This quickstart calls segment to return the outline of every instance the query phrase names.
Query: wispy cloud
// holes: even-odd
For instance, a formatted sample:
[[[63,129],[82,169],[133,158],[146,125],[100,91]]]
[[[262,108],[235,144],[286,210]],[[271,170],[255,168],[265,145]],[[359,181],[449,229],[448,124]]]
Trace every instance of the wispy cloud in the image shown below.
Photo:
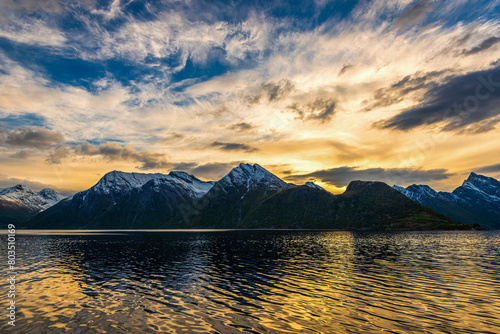
[[[122,0],[113,0],[111,4],[110,5],[108,10],[99,9],[95,9],[90,12],[94,14],[102,15],[108,20],[116,18],[118,15],[122,14],[120,7],[121,1]]]
[[[64,35],[64,33],[56,29],[47,26],[44,21],[35,19],[31,20],[12,20],[6,25],[0,26],[0,37],[6,38],[18,43],[22,43],[34,45],[56,47],[63,47],[67,41],[67,39]]]
[[[477,128],[468,128],[473,125],[487,120],[494,121],[500,114],[500,66],[489,70],[474,72],[449,78],[447,81],[434,87],[426,92],[420,105],[410,108],[391,118],[378,122],[375,126],[385,129],[410,130],[420,126],[427,125],[440,124],[443,131],[454,131],[468,129],[477,132]],[[489,127],[484,127],[482,132],[492,130],[491,122]]]
[[[310,120],[318,120],[322,122],[325,122],[331,119],[334,115],[336,103],[334,100],[328,100],[318,99],[314,101],[304,105],[297,103],[287,106],[287,110],[289,110],[294,113],[297,114],[297,118],[305,121]]]

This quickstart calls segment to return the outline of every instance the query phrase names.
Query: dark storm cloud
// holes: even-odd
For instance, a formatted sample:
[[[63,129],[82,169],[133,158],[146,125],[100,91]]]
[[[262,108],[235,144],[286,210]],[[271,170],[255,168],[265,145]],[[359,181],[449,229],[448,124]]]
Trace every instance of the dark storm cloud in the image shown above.
[[[274,102],[279,101],[287,97],[295,88],[295,82],[287,79],[282,79],[277,82],[266,82],[262,83],[256,91],[245,95],[245,100],[250,104],[254,104],[258,103],[262,101],[270,102]]]
[[[211,144],[212,147],[225,151],[237,151],[254,152],[258,150],[257,148],[252,147],[245,144],[237,143],[228,143],[220,142],[216,141]]]
[[[251,124],[246,122],[242,122],[234,124],[228,126],[228,128],[237,132],[244,132],[252,130],[254,127],[255,126]]]
[[[171,168],[172,164],[168,162],[166,155],[161,153],[146,151],[139,151],[129,146],[124,146],[117,143],[106,143],[98,145],[94,145],[86,142],[86,143],[71,147],[60,147],[50,153],[46,161],[53,164],[59,164],[63,159],[74,156],[100,156],[112,161],[134,161],[142,164],[138,167],[143,170],[156,169],[162,169]]]
[[[474,47],[469,50],[464,50],[461,54],[467,55],[471,55],[479,53],[492,47],[495,45],[500,42],[500,37],[491,37],[481,42],[478,46]]]
[[[30,158],[33,154],[33,151],[31,150],[21,150],[15,153],[10,155],[9,157],[16,159],[20,159],[22,160]]]
[[[29,128],[17,128],[13,130],[5,130],[0,129],[0,142],[11,147],[28,147],[40,149],[44,149],[64,142],[64,137],[62,133],[58,131],[53,131],[45,128],[37,127],[31,127]]]
[[[50,152],[45,161],[49,164],[59,164],[63,161],[62,160],[70,156],[71,156],[72,150],[66,147],[59,147]]]
[[[197,163],[189,162],[182,162],[178,163],[172,164],[172,170],[181,171],[189,171],[192,169],[197,167],[198,165]]]
[[[477,173],[499,173],[500,171],[500,163],[492,165],[484,166],[476,170]]]
[[[311,173],[299,175],[292,175],[285,177],[286,181],[302,183],[312,180],[319,180],[334,186],[339,187],[347,186],[352,180],[373,181],[378,181],[385,182],[391,185],[395,183],[401,184],[422,183],[426,183],[432,180],[440,180],[447,179],[454,174],[448,173],[446,169],[438,169],[426,170],[406,168],[397,168],[389,169],[379,168],[359,169],[356,167],[349,167],[341,167],[316,171]]]
[[[417,106],[404,111],[391,118],[377,122],[374,126],[383,129],[410,130],[420,126],[438,124],[442,124],[442,130],[447,131],[477,133],[489,131],[494,128],[492,126],[500,114],[500,66],[487,70],[451,77],[444,82],[427,91],[424,95],[422,103]]]
[[[335,100],[331,99],[318,99],[314,101],[307,104],[303,104],[295,103],[291,105],[287,106],[287,110],[289,110],[297,115],[297,119],[300,119],[305,121],[312,120],[318,120],[322,122],[325,122],[329,120],[334,116],[336,104]]]
[[[447,72],[445,71],[434,71],[430,72],[417,72],[411,75],[406,76],[400,80],[387,87],[376,90],[373,97],[373,101],[365,101],[365,103],[369,103],[369,106],[365,108],[365,111],[369,111],[375,108],[389,106],[400,102],[410,93],[420,90],[425,90],[427,91],[437,86],[436,80],[437,80]]]
[[[219,180],[229,172],[234,167],[238,166],[239,162],[228,162],[230,163],[223,162],[219,163],[211,163],[203,164],[189,170],[190,173],[198,177],[211,180]]]
[[[395,21],[395,26],[399,29],[404,29],[409,27],[422,21],[433,8],[432,4],[432,0],[420,0],[398,18]]]

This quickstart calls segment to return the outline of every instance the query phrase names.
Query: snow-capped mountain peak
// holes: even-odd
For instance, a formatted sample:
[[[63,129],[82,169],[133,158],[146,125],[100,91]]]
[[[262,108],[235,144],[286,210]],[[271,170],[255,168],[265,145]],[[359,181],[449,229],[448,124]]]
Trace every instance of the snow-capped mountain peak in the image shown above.
[[[420,202],[422,199],[427,198],[432,198],[437,197],[438,193],[430,187],[426,185],[418,185],[414,184],[406,188],[401,187],[396,185],[392,187],[397,190],[409,198],[415,201]]]
[[[216,182],[210,181],[204,181],[200,180],[196,177],[185,172],[173,171],[169,173],[169,176],[177,180],[181,180],[191,187],[196,194],[196,197],[201,197],[211,189]]]
[[[125,190],[130,190],[134,188],[139,188],[147,182],[155,178],[163,178],[168,177],[167,175],[158,173],[151,174],[143,173],[130,173],[119,171],[113,171],[104,175],[99,181],[92,189],[105,193],[115,192],[119,192]]]
[[[316,189],[320,189],[321,190],[329,192],[327,190],[318,185],[317,185],[313,182],[306,182],[305,185],[312,188]]]
[[[27,196],[33,196],[38,195],[34,191],[21,184],[19,184],[12,187],[4,188],[5,189],[0,189],[0,195],[4,198],[12,199],[13,200],[23,198]]]
[[[11,187],[0,189],[0,200],[6,205],[22,208],[28,212],[40,212],[50,207],[60,201],[63,197],[53,190],[48,188],[39,192],[38,193],[23,185],[19,184]]]
[[[221,182],[230,184],[238,188],[242,186],[246,187],[247,189],[258,186],[263,186],[269,189],[276,190],[282,189],[288,184],[256,163],[255,165],[242,163],[236,167],[219,182]]]
[[[424,185],[415,185],[405,188],[394,186],[394,188],[409,198],[433,209],[458,221],[466,223],[474,222],[489,228],[498,228],[500,225],[500,182],[493,178],[471,173],[461,186],[457,188],[452,192],[437,192],[428,186]]]
[[[159,179],[168,180],[181,183],[187,189],[197,197],[201,197],[212,188],[214,182],[208,182],[202,181],[190,174],[183,172],[172,171],[168,174],[154,173],[130,173],[118,171],[113,171],[104,175],[95,186],[90,189],[102,194],[121,193],[125,191],[131,191],[140,188],[150,181]]]
[[[471,190],[484,193],[488,195],[500,198],[500,182],[494,178],[488,177],[474,173],[471,173],[467,179],[463,182],[462,187],[467,188]],[[457,190],[461,189],[459,187]]]
[[[57,203],[65,197],[61,195],[55,191],[49,188],[45,188],[38,192],[38,195],[45,199],[49,204],[53,205]]]

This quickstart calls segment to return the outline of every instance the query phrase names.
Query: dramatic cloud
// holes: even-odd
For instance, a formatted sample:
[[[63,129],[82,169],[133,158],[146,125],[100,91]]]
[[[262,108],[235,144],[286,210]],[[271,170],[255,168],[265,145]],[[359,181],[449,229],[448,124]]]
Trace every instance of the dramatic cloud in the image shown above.
[[[10,155],[9,157],[16,159],[21,159],[21,160],[30,158],[33,155],[34,151],[30,150],[22,150]]]
[[[241,123],[236,123],[229,126],[228,127],[228,128],[237,132],[246,132],[251,130],[254,129],[255,126],[249,123],[245,122],[239,122]]]
[[[17,128],[13,130],[0,130],[0,144],[2,141],[4,145],[8,145],[12,147],[30,147],[40,149],[44,149],[64,142],[64,135],[60,132],[38,127],[33,127],[29,128]]]
[[[70,156],[72,154],[72,150],[70,148],[66,147],[59,147],[54,150],[50,152],[45,161],[49,164],[61,164],[63,160]]]
[[[500,114],[500,66],[492,69],[452,77],[425,93],[423,102],[419,105],[404,111],[394,117],[375,123],[376,127],[383,129],[410,130],[420,126],[437,124],[441,125],[443,131],[470,130],[478,134],[478,129],[469,126],[497,118]],[[493,129],[491,125],[484,127],[483,132]]]
[[[220,142],[216,141],[211,144],[211,146],[224,151],[237,151],[254,152],[258,150],[257,148],[252,147],[245,144],[237,143],[230,143]]]
[[[297,103],[287,106],[287,110],[289,110],[297,114],[297,118],[305,121],[312,120],[318,120],[322,122],[325,122],[329,120],[334,116],[336,104],[335,100],[329,99],[318,99],[314,101],[304,105]]]
[[[390,106],[404,101],[410,94],[421,91],[426,92],[436,88],[438,85],[437,81],[445,75],[447,71],[435,71],[426,73],[418,72],[404,77],[388,87],[377,89],[374,94],[373,100],[365,110],[368,111],[377,108]]]
[[[500,120],[498,88],[498,54],[500,30],[497,1],[479,0],[375,0],[282,2],[228,1],[99,1],[5,0],[0,3],[0,160],[2,172],[20,178],[31,176],[84,189],[110,169],[146,169],[200,171],[226,172],[227,158],[272,166],[280,163],[295,171],[325,170],[337,166],[357,166],[361,169],[373,166],[411,167],[420,170],[445,168],[460,176],[478,166],[496,164],[495,154],[500,148]],[[436,144],[422,158],[407,160],[428,139]],[[29,140],[32,129],[44,129],[52,132]],[[438,183],[444,187],[451,187],[461,180],[457,176]],[[454,111],[455,102],[464,109]],[[477,79],[481,74],[487,85]]]
[[[390,169],[378,168],[360,169],[356,167],[339,167],[330,169],[322,170],[300,175],[292,175],[285,177],[285,180],[292,182],[299,182],[301,183],[309,181],[316,180],[338,187],[342,187],[347,186],[350,182],[355,180],[372,181],[379,181],[388,183],[389,185],[398,184],[429,183],[429,181],[444,180],[455,174],[449,172],[445,169],[437,169],[427,170],[404,168],[396,168]]]
[[[80,145],[72,147],[61,147],[51,152],[47,160],[48,163],[59,164],[64,159],[71,156],[100,156],[110,161],[131,161],[140,163],[139,169],[147,170],[152,169],[166,169],[172,167],[172,164],[168,162],[165,154],[147,151],[138,151],[131,147],[118,144],[119,143],[106,143],[98,145],[94,145],[86,142]]]
[[[500,37],[491,37],[483,41],[478,45],[474,47],[469,50],[464,50],[462,53],[465,55],[471,55],[476,54],[491,48],[500,42]]]
[[[172,163],[171,170],[188,172],[198,166],[198,163],[192,162],[182,162],[173,164]]]
[[[498,164],[490,165],[482,167],[476,170],[477,173],[500,173],[500,163]]]
[[[193,174],[202,178],[209,180],[219,180],[224,176],[233,168],[240,164],[237,162],[216,162],[212,163],[203,164],[189,170],[189,173]]]
[[[287,79],[282,79],[277,82],[265,82],[261,84],[257,90],[246,95],[245,98],[248,102],[248,103],[253,104],[261,102],[276,102],[281,100],[287,97],[295,88],[295,83]]]

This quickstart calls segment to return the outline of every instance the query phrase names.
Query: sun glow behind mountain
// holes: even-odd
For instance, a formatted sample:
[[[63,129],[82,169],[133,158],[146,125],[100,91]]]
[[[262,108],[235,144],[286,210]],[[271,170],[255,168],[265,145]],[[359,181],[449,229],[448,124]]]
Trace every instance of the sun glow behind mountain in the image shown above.
[[[164,3],[114,0],[101,2],[5,1],[0,6],[0,188],[22,183],[36,190],[49,186],[66,194],[89,188],[110,170],[152,172],[185,171],[207,180],[217,180],[241,162],[259,163],[288,182],[302,183],[312,180],[334,193],[343,192],[350,180],[378,180],[403,186],[422,182],[440,190],[451,190],[473,170],[500,178],[499,151],[500,77],[499,49],[500,29],[498,1],[316,1],[299,3],[223,1],[214,2]]]

